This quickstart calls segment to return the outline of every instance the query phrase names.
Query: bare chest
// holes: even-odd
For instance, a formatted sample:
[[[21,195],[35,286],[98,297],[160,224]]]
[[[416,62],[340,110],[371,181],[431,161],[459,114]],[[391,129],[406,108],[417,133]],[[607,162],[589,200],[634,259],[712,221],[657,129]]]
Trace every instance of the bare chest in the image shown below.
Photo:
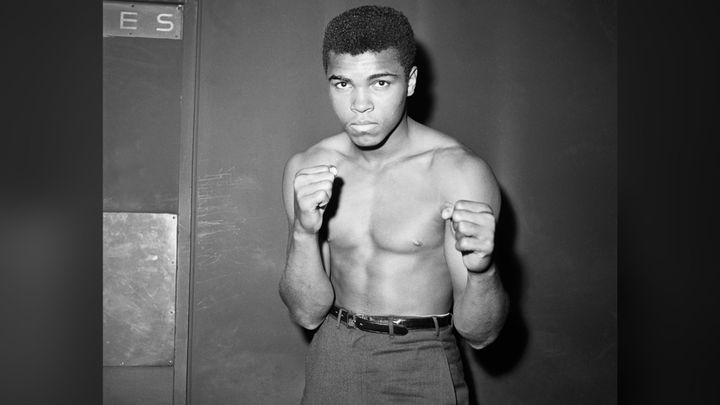
[[[338,199],[336,210],[328,220],[328,238],[331,245],[345,249],[362,248],[370,248],[399,253],[407,253],[442,246],[444,223],[440,217],[443,201],[435,185],[427,175],[420,170],[397,170],[384,173],[369,175],[365,173],[350,172],[342,178],[342,183],[333,197]]]

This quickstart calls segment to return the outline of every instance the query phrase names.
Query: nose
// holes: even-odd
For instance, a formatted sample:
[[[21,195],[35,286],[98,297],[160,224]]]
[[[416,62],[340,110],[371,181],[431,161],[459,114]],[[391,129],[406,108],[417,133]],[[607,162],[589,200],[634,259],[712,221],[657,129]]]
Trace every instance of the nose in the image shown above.
[[[351,105],[351,110],[358,113],[363,113],[369,111],[373,109],[373,105],[372,101],[367,92],[363,89],[356,89],[355,88]]]

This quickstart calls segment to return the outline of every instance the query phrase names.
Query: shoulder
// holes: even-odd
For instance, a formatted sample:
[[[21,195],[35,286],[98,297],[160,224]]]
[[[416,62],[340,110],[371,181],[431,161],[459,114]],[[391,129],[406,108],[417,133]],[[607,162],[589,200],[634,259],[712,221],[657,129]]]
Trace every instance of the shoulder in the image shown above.
[[[293,201],[294,197],[293,184],[296,175],[299,170],[319,165],[337,165],[343,155],[342,134],[326,138],[316,144],[301,152],[292,155],[286,162],[283,174],[283,196],[289,220],[292,222],[293,216]]]
[[[339,134],[324,139],[303,151],[297,153],[290,157],[286,163],[285,168],[285,173],[286,177],[294,174],[299,170],[303,168],[319,165],[337,165],[343,156],[344,140],[344,134]]]
[[[465,200],[480,201],[488,204],[493,208],[494,212],[499,213],[500,203],[500,192],[496,178],[490,166],[479,156],[475,152],[449,137],[446,144],[434,150],[431,167],[433,175],[438,183],[441,192],[447,201]]]
[[[433,154],[432,163],[434,170],[442,174],[457,174],[462,173],[466,175],[475,175],[483,177],[487,176],[495,178],[489,165],[472,150],[456,141],[454,141],[433,150]]]
[[[444,181],[451,178],[458,179],[460,183],[481,181],[495,183],[495,177],[489,165],[472,150],[451,136],[411,120],[411,127],[415,134],[419,135],[418,149],[422,151],[421,155],[429,156],[430,171]],[[448,183],[458,184],[458,180]]]
[[[469,170],[481,174],[492,175],[490,168],[477,154],[453,137],[444,133],[413,121],[411,121],[411,127],[420,140],[418,149],[431,157],[430,163],[433,171],[442,174],[446,172],[465,171]]]

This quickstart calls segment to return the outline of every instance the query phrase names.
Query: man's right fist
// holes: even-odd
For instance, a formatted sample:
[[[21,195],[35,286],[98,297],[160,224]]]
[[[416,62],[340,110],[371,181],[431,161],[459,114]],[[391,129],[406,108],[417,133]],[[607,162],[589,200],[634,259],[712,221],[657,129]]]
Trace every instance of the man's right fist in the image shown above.
[[[322,225],[324,211],[329,202],[332,195],[333,182],[338,172],[336,167],[332,165],[320,165],[299,170],[296,174],[293,185],[294,189],[295,213],[295,224],[301,228],[299,230],[309,233],[317,233],[320,229]]]

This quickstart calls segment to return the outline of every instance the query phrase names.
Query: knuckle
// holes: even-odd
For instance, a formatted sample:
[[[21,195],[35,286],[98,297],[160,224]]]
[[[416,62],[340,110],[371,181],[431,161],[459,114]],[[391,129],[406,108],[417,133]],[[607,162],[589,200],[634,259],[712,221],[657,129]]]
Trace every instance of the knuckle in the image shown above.
[[[484,240],[482,244],[482,249],[485,251],[492,251],[494,248],[494,242],[492,239],[488,238],[489,239]]]
[[[310,210],[312,205],[311,204],[310,200],[306,199],[304,199],[298,202],[298,204],[300,210],[305,212]]]
[[[306,176],[308,175],[303,174],[299,174],[294,178],[293,185],[296,189],[302,188],[306,183]]]
[[[457,223],[458,223],[464,219],[464,212],[460,209],[457,208],[453,211],[452,216],[452,220]]]
[[[457,231],[462,232],[460,233],[466,234],[470,232],[471,228],[469,224],[469,223],[462,221],[464,222],[459,222],[457,225]]]
[[[332,183],[328,182],[322,182],[320,185],[320,189],[325,192],[329,194],[332,190]]]
[[[493,216],[488,222],[488,223],[486,226],[489,232],[493,234],[495,233],[496,225],[494,218]]]

